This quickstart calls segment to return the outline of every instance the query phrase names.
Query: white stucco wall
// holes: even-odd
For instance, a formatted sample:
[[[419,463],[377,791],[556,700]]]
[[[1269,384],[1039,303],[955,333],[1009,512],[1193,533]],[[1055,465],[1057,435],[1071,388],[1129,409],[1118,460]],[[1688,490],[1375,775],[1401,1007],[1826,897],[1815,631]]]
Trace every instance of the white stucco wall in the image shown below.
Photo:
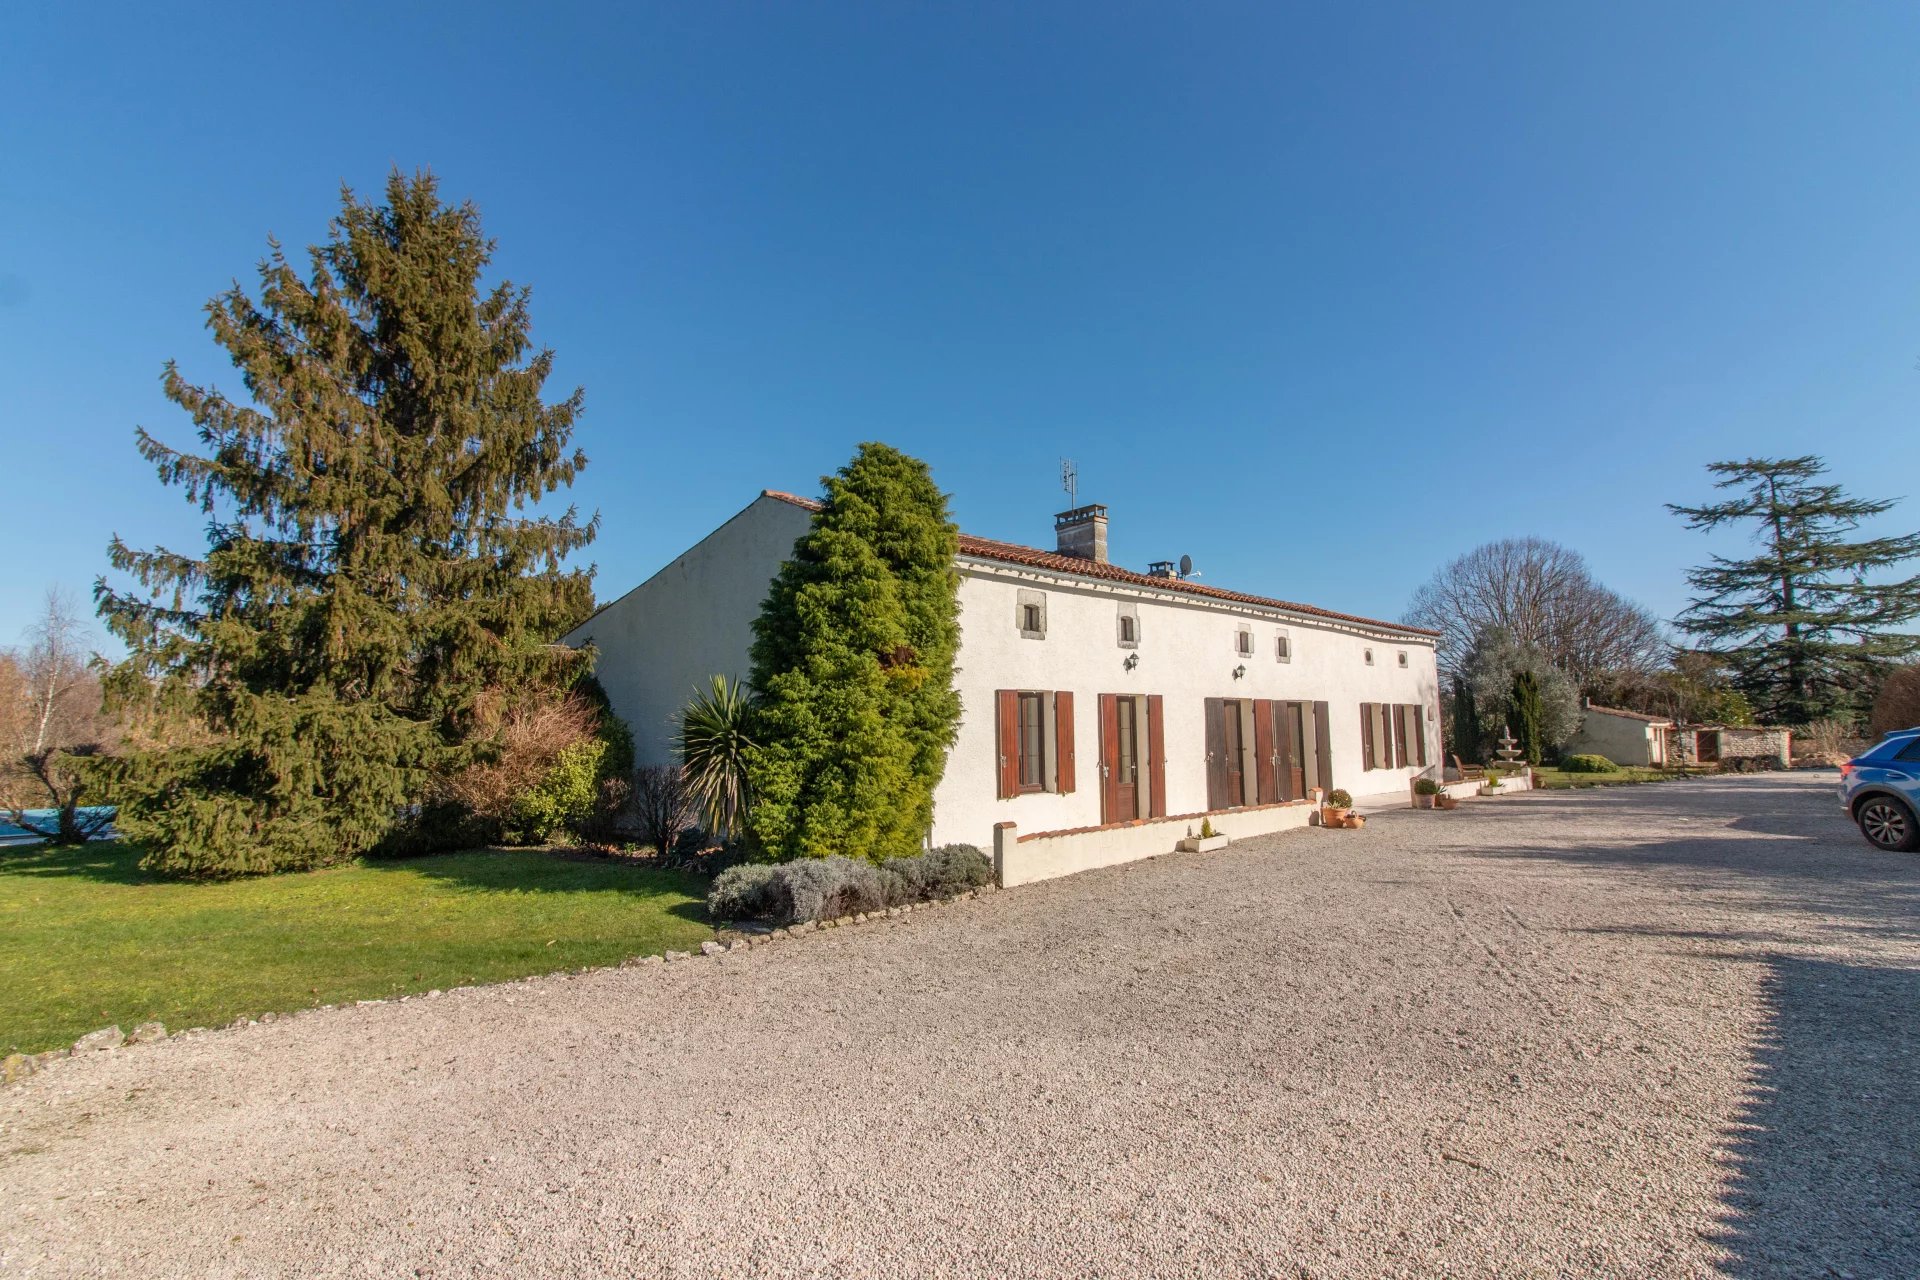
[[[995,823],[1012,820],[1027,834],[1100,824],[1099,694],[1163,695],[1168,815],[1199,813],[1207,808],[1204,705],[1207,698],[1326,701],[1333,786],[1349,790],[1359,803],[1404,803],[1420,768],[1363,770],[1359,703],[1417,704],[1424,708],[1429,776],[1439,777],[1438,684],[1431,640],[1121,583],[1086,580],[963,557],[960,593],[962,636],[957,678],[963,720],[935,799],[935,843],[964,842],[991,849]],[[564,637],[565,643],[597,646],[596,674],[633,734],[639,764],[671,762],[676,716],[712,675],[746,676],[754,620],[771,580],[809,524],[808,510],[763,496],[653,576]],[[1077,789],[1066,795],[1043,792],[998,800],[995,692],[1006,688],[1074,693]],[[1023,593],[1042,592],[1047,616],[1045,639],[1022,637],[1017,610]],[[1121,647],[1116,617],[1124,606],[1138,618],[1138,646]],[[1242,624],[1254,631],[1254,653],[1244,659],[1234,648]],[[1273,639],[1283,628],[1291,638],[1291,661],[1276,660]],[[1131,653],[1141,659],[1131,672],[1123,665]],[[1269,816],[1260,822],[1291,822],[1293,816]]]
[[[1652,722],[1589,708],[1582,711],[1583,721],[1580,729],[1564,747],[1564,754],[1599,754],[1620,765],[1649,766],[1664,763],[1664,728]]]
[[[633,732],[637,764],[671,763],[677,714],[714,674],[742,680],[748,673],[753,624],[773,577],[809,524],[809,513],[787,502],[762,496],[666,567],[563,637],[564,644],[597,646],[596,672],[614,709]]]
[[[1164,695],[1167,814],[1197,813],[1207,808],[1204,705],[1207,698],[1327,701],[1333,784],[1363,801],[1404,801],[1420,768],[1363,770],[1360,702],[1415,703],[1423,707],[1429,775],[1439,777],[1438,682],[1431,640],[1332,623],[1114,583],[1083,582],[991,562],[962,560],[962,644],[957,681],[963,704],[963,721],[935,800],[934,843],[966,842],[990,849],[995,823],[1011,820],[1026,834],[1100,824],[1099,694]],[[1071,691],[1074,695],[1077,789],[1068,795],[1044,792],[997,799],[996,690]],[[1023,638],[1015,614],[1022,590],[1046,592],[1047,630],[1045,639]],[[1137,649],[1118,644],[1116,618],[1123,601],[1134,605],[1141,629]],[[1254,628],[1254,654],[1243,659],[1235,650],[1235,633],[1242,622]],[[1284,627],[1292,639],[1290,662],[1274,657],[1274,635]],[[1123,665],[1131,652],[1141,657],[1131,672]],[[1400,669],[1396,655],[1405,651],[1409,666]],[[1363,661],[1367,648],[1374,651],[1374,666]]]

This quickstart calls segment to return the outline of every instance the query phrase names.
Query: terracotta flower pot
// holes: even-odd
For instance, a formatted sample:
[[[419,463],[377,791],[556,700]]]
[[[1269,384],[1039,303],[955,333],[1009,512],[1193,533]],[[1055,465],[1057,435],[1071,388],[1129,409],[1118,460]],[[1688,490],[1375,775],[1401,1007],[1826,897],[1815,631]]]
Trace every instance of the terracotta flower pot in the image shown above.
[[[1349,813],[1349,809],[1326,806],[1322,810],[1322,825],[1329,827],[1342,827]]]
[[[1436,804],[1437,796],[1429,794],[1415,794],[1414,799],[1414,804],[1417,809],[1433,809]]]
[[[1344,822],[1345,829],[1356,830],[1361,829],[1365,826],[1367,819],[1361,815],[1349,813]]]

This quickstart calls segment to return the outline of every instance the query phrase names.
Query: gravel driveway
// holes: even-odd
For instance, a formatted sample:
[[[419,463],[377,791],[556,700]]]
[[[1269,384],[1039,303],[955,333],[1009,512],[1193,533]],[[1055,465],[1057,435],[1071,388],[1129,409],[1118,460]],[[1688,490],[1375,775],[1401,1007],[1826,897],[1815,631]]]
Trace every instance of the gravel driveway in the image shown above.
[[[1296,832],[1083,875],[721,958],[460,991],[437,1000],[332,1011],[61,1064],[0,1095],[0,1272],[10,1276],[546,1276],[1915,1276],[1920,1261],[1920,858],[1874,853],[1850,830],[1823,774],[1705,780],[1474,802],[1453,813],[1382,813],[1362,832]]]

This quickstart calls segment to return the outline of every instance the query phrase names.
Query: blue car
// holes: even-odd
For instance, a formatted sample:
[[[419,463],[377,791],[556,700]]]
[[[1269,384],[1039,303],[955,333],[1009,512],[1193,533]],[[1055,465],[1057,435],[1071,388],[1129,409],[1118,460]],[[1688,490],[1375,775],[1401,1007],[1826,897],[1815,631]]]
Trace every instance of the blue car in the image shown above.
[[[1920,728],[1892,732],[1873,748],[1842,766],[1840,794],[1844,806],[1871,844],[1889,851],[1913,851],[1920,848],[1920,750]]]

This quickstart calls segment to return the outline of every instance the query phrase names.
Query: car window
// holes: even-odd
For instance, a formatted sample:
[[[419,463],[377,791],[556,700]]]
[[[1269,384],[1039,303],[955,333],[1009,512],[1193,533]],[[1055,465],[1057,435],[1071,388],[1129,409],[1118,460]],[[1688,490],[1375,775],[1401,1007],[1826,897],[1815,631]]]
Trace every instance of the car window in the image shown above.
[[[1920,736],[1908,740],[1903,748],[1893,758],[1903,762],[1920,762]]]

